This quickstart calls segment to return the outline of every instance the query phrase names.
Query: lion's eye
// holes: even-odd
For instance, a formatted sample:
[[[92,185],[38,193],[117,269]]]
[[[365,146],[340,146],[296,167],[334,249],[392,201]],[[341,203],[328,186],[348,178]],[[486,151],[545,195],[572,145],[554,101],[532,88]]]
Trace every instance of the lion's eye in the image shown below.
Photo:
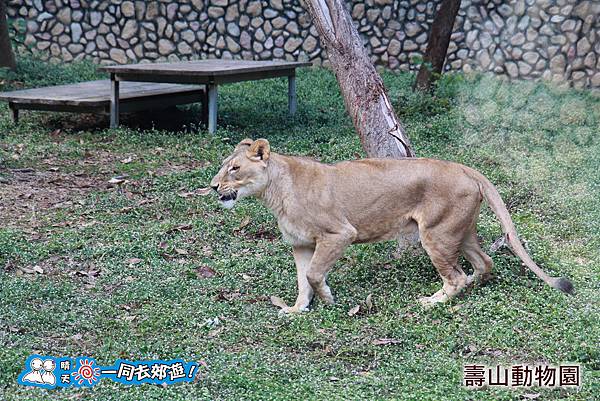
[[[240,166],[232,166],[231,169],[232,171],[236,171],[240,169]]]

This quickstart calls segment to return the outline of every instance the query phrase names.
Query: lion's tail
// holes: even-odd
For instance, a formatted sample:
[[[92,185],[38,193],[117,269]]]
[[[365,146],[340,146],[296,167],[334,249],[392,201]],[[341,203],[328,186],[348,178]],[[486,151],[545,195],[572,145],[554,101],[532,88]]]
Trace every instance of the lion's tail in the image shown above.
[[[501,198],[499,193],[493,184],[484,176],[475,170],[469,169],[469,173],[479,184],[480,191],[494,213],[499,220],[508,243],[513,252],[522,260],[529,269],[550,286],[570,295],[574,295],[574,289],[573,285],[568,279],[560,277],[552,277],[545,273],[531,258],[524,248],[517,234],[516,229],[504,202]]]

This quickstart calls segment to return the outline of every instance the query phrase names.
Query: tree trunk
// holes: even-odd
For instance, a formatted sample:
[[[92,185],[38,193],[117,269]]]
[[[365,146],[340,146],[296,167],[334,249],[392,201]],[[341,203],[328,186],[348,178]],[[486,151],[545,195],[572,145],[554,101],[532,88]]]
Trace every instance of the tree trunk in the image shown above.
[[[343,0],[305,0],[306,7],[320,36],[321,43],[327,51],[329,61],[339,84],[346,108],[351,117],[364,149],[369,157],[381,157],[398,158],[415,156],[403,127],[395,114],[381,78],[372,63],[347,9]]]
[[[13,70],[16,68],[16,63],[14,54],[11,45],[6,15],[7,7],[6,0],[0,0],[0,67],[7,67]]]
[[[446,57],[452,31],[456,16],[460,7],[461,0],[444,0],[435,16],[430,32],[426,52],[415,81],[414,89],[422,91],[431,91],[433,84],[441,74]]]

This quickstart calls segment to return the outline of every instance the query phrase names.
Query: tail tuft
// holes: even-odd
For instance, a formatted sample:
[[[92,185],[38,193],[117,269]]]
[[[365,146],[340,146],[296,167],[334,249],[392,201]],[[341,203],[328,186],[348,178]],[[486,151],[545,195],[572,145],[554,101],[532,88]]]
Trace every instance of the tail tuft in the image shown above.
[[[575,292],[573,284],[567,279],[562,277],[557,279],[556,280],[553,286],[553,287],[567,294],[571,295],[575,295]]]

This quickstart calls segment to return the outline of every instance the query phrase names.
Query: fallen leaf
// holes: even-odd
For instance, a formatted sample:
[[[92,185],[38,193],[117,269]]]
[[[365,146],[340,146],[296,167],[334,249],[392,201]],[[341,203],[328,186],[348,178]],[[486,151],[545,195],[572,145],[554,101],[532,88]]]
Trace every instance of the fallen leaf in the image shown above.
[[[99,276],[100,272],[100,270],[95,268],[89,269],[91,270],[85,271],[81,270],[76,272],[77,274],[88,277],[88,278],[93,279],[98,276]]]
[[[116,185],[121,185],[127,181],[123,178],[117,177],[112,177],[108,182],[109,184]]]
[[[246,274],[242,274],[242,279],[247,282],[251,281],[252,279],[252,277]]]
[[[240,224],[238,228],[238,230],[242,230],[244,228],[249,225],[251,220],[249,216],[248,216],[243,219],[243,220]]]
[[[333,382],[339,381],[339,378],[335,377],[336,376],[333,376],[329,377],[329,380]]]
[[[19,271],[26,274],[35,274],[36,272],[32,269],[31,269],[24,267],[18,267],[18,271]]]
[[[352,316],[356,315],[359,311],[360,309],[360,305],[356,305],[356,306],[350,309],[347,314],[351,317]]]
[[[286,308],[288,307],[286,303],[280,298],[276,296],[271,296],[270,299],[271,303],[275,306],[279,307],[280,308]]]
[[[168,234],[178,231],[181,231],[193,229],[191,224],[180,224],[180,225],[173,227],[166,231],[167,235]]]
[[[255,297],[248,297],[244,299],[244,301],[251,304],[258,303],[258,302],[262,303],[268,300],[268,297],[264,296],[257,296]]]
[[[158,246],[158,247],[162,249],[166,249],[168,246],[167,242],[165,241],[161,241]]]
[[[188,251],[184,249],[176,248],[175,247],[175,252],[179,255],[188,255]]]
[[[463,351],[463,354],[474,353],[476,353],[478,350],[477,346],[474,345],[474,344],[470,344],[466,346]]]
[[[144,204],[153,203],[154,201],[154,199],[144,199],[140,201],[137,204],[138,207],[144,205]]]
[[[400,344],[401,342],[401,340],[394,339],[390,338],[379,338],[381,339],[377,339],[373,340],[372,344],[377,346],[381,345],[396,344]]]
[[[122,164],[128,164],[132,162],[133,160],[134,159],[130,156],[124,159],[120,160]]]
[[[212,338],[218,336],[224,329],[223,325],[222,327],[221,325],[219,328],[209,331],[208,336],[210,338]]]
[[[539,393],[527,393],[529,394],[524,394],[521,396],[525,399],[535,399],[539,398],[541,394]]]
[[[366,298],[365,303],[367,307],[368,311],[371,311],[373,307],[372,298],[372,294],[369,294]]]
[[[36,265],[34,265],[32,269],[37,273],[42,274],[44,273],[44,271],[40,266]]]
[[[203,196],[210,195],[208,194],[212,193],[212,188],[208,187],[205,188],[197,189],[196,192],[198,195]]]
[[[131,265],[135,265],[140,263],[144,260],[137,258],[131,258],[126,261],[126,262]]]
[[[502,248],[507,247],[508,247],[506,236],[505,234],[494,241],[490,247],[490,253],[495,253]]]
[[[235,291],[230,291],[222,288],[216,298],[218,300],[222,300],[231,301],[235,299],[239,298],[243,295],[239,292]]]
[[[211,188],[207,187],[208,188],[202,188],[189,192],[182,192],[178,193],[178,196],[185,198],[187,198],[193,196],[206,196],[210,194],[213,192]]]
[[[210,278],[216,275],[216,272],[211,268],[207,266],[202,266],[196,269],[196,274],[198,278]]]

